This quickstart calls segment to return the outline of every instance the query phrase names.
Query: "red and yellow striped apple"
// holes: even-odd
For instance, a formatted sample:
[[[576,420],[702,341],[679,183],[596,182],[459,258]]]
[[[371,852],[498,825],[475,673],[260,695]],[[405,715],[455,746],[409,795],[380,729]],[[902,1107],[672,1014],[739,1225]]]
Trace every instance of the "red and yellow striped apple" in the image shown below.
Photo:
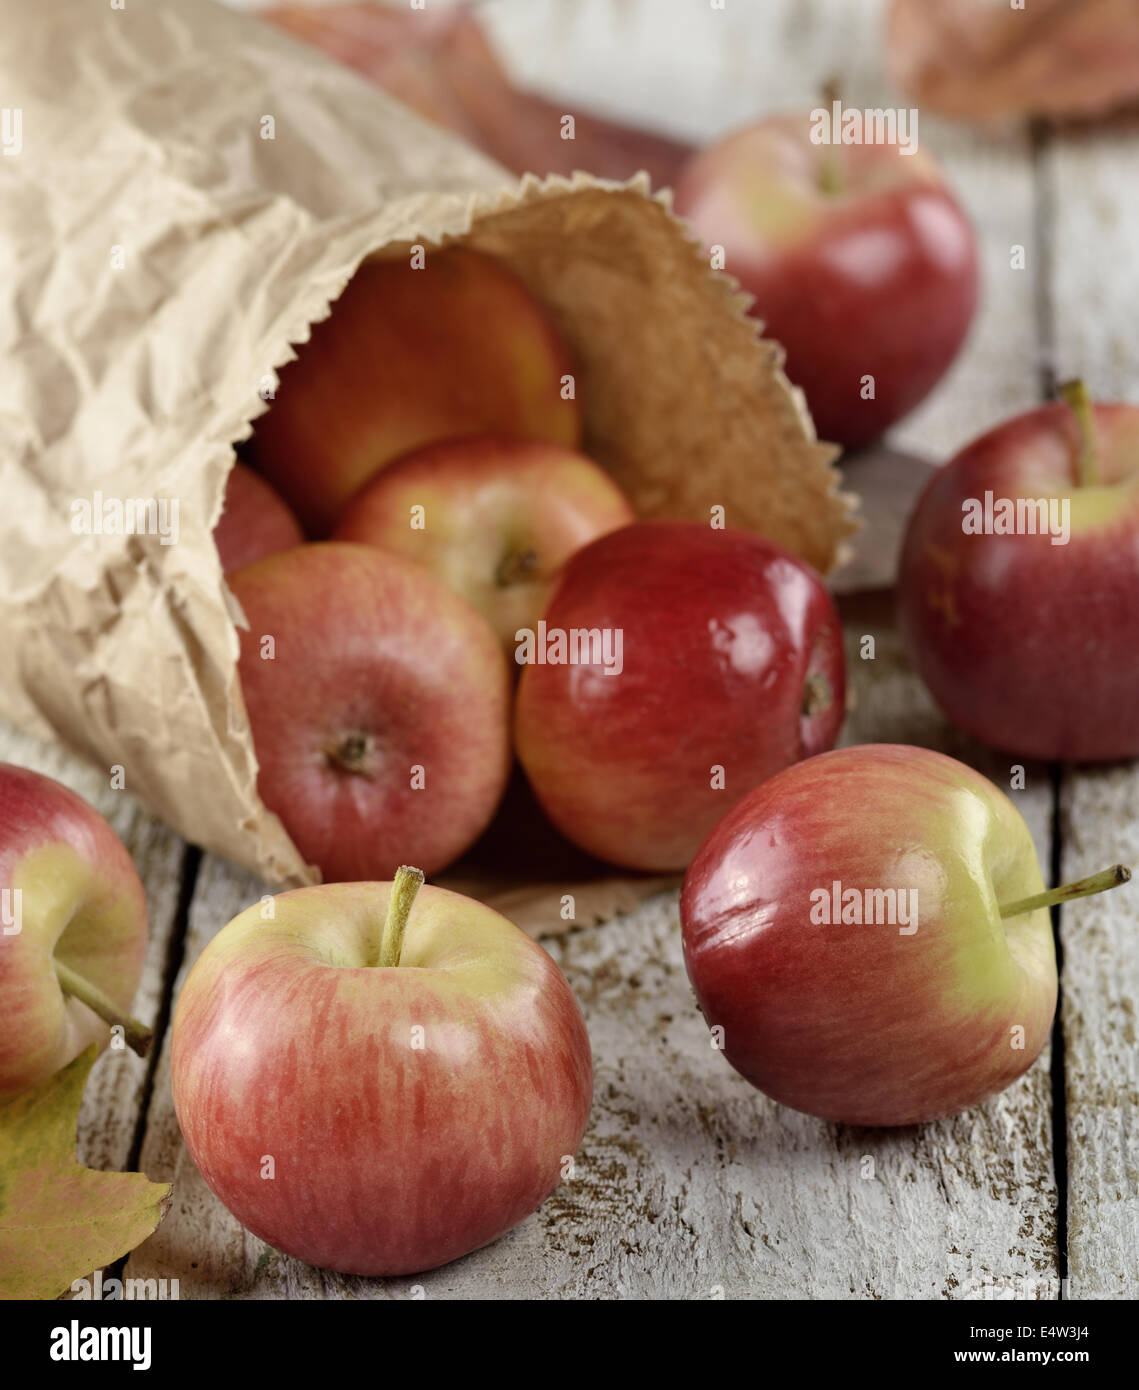
[[[280,370],[278,391],[269,411],[254,424],[258,466],[292,507],[311,536],[328,536],[346,502],[374,473],[400,455],[439,439],[478,433],[499,433],[577,448],[582,432],[577,402],[562,383],[574,370],[566,349],[546,311],[509,269],[490,257],[459,247],[429,252],[421,269],[407,259],[366,261],[293,361]]]
[[[697,999],[729,1062],[759,1089],[783,1104],[830,1121],[869,1126],[911,1125],[972,1107],[1007,1086],[1030,1067],[1050,1036],[1058,983],[1048,904],[1126,881],[1124,868],[1046,893],[1030,831],[1009,797],[979,773],[947,756],[913,746],[875,745],[844,748],[797,763],[756,789],[717,826],[688,869],[681,896],[684,955]]]
[[[55,780],[25,768],[0,763],[0,1100],[45,1081],[93,1042],[105,1046],[111,1036],[107,1025],[119,1026],[124,1042],[145,1053],[151,1035],[141,1024],[127,1016],[141,974],[147,939],[147,909],[144,891],[130,856],[106,820],[79,796]]]
[[[427,570],[401,558],[363,545],[324,541],[271,555],[229,577],[250,626],[241,632],[240,679],[259,767],[258,790],[266,805],[278,814],[301,854],[330,880],[368,879],[392,874],[402,859],[414,857],[433,873],[467,850],[489,822],[505,788],[511,761],[509,730],[511,677],[500,645],[486,621]]]
[[[593,1080],[589,1044],[577,1002],[548,954],[506,919],[471,899],[430,886],[414,893],[423,876],[401,868],[396,882],[329,885],[277,895],[271,921],[257,905],[239,915],[206,947],[181,991],[173,1024],[172,1079],[175,1108],[189,1151],[210,1188],[253,1233],[276,1248],[320,1266],[360,1275],[396,1276],[435,1268],[495,1239],[535,1210],[569,1172],[588,1119]]]
[[[333,538],[376,545],[427,566],[485,616],[513,657],[517,629],[534,626],[542,615],[556,571],[572,553],[590,541],[636,520],[630,505],[610,476],[588,458],[562,446],[490,436],[437,443],[411,453],[383,470],[346,505]]]

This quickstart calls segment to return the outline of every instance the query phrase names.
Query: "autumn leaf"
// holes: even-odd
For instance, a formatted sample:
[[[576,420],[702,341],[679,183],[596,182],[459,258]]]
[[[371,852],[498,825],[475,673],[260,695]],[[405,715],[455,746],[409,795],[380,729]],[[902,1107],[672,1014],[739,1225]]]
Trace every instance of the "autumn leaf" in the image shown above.
[[[1030,7],[1016,7],[991,0],[893,0],[887,26],[892,71],[900,86],[921,106],[947,115],[981,121],[1016,115],[1094,116],[1139,99],[1139,28],[1136,24],[1135,0],[1034,0]]]
[[[150,1182],[143,1174],[96,1171],[77,1163],[75,1139],[80,1100],[97,1051],[93,1045],[47,1082],[0,1107],[0,1299],[53,1299],[69,1289],[73,1281],[123,1256],[154,1231],[169,1205],[171,1185]]]

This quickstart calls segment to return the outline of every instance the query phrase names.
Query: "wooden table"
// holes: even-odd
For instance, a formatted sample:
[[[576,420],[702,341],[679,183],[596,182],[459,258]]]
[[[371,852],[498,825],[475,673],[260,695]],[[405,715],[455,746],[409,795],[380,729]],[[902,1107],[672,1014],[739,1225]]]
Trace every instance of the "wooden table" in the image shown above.
[[[172,1210],[156,1234],[129,1258],[128,1277],[178,1279],[180,1297],[871,1298],[1116,1298],[1130,1295],[1139,1255],[1139,1057],[1135,1035],[1139,966],[1134,889],[1065,907],[1059,917],[1063,997],[1052,1048],[1004,1095],[959,1118],[891,1133],[829,1126],[760,1097],[712,1048],[682,967],[675,895],[659,896],[621,919],[546,942],[584,1007],[597,1065],[593,1116],[574,1175],[535,1215],[494,1245],[428,1276],[382,1281],[337,1277],[276,1253],[246,1232],[208,1192],[182,1145],[170,1098],[168,1028],[173,998],[205,942],[265,887],[218,859],[202,856],[107,786],[107,776],[6,732],[0,755],[62,777],[106,813],[133,853],[148,890],[153,934],[136,1011],[165,1039],[148,1064],[118,1052],[99,1059],[83,1104],[80,1157],[94,1167],[137,1168],[175,1184]],[[1132,318],[1139,299],[1139,138],[1134,120],[1075,130],[1013,127],[986,137],[922,116],[921,140],[942,159],[981,233],[985,301],[968,349],[932,401],[895,432],[897,443],[941,460],[985,427],[1048,396],[1056,379],[1082,373],[1101,397],[1133,398],[1139,351]],[[766,0],[718,9],[690,0],[493,0],[481,10],[517,75],[564,99],[702,139],[765,110],[811,103],[823,79],[838,72],[851,106],[897,105],[883,69],[873,0]],[[1131,765],[1088,770],[1027,765],[1025,790],[1011,792],[1032,827],[1047,876],[1073,879],[1116,860],[1139,865],[1139,774]],[[845,604],[854,703],[844,741],[900,741],[936,747],[969,761],[1007,788],[1012,766],[946,726],[900,652],[886,599]],[[860,657],[862,635],[875,636],[874,660]],[[1013,247],[1024,247],[1026,269],[1013,269]]]

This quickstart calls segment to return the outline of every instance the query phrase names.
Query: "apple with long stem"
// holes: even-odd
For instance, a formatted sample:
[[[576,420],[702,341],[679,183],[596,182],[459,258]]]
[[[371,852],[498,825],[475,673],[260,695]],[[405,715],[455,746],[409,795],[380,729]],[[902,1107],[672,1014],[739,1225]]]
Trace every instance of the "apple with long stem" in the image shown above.
[[[972,443],[932,476],[909,521],[899,569],[899,623],[909,652],[926,685],[950,720],[991,747],[1024,757],[1066,761],[1111,760],[1139,754],[1139,407],[1091,403],[1082,382],[1065,385],[1062,400],[1014,417]]]
[[[874,745],[840,749],[799,763],[762,784],[719,824],[691,863],[681,895],[685,964],[706,1020],[729,1062],[756,1087],[782,1104],[836,1122],[880,1127],[913,1124],[961,1111],[1000,1091],[1028,1069],[1049,1038],[1058,991],[1049,906],[1126,883],[1130,872],[1120,865],[1073,884],[1046,891],[1030,831],[1009,797],[975,770],[944,755],[912,746]]]
[[[128,853],[108,823],[79,796],[55,780],[25,768],[0,763],[0,1099],[40,1084],[94,1042],[105,1047],[115,1028],[124,1043],[143,1056],[150,1045],[150,1030],[128,1014],[142,969],[147,937],[147,908],[143,887]]]
[[[277,895],[270,915],[258,904],[236,917],[208,945],[184,984],[173,1021],[172,1080],[175,1109],[190,1153],[210,1188],[242,1223],[267,1243],[316,1265],[354,1274],[392,1276],[429,1270],[490,1242],[533,1212],[569,1172],[586,1126],[593,1086],[589,1044],[578,1003],[548,953],[503,917],[469,898],[423,884],[422,872],[402,866],[393,882],[328,885]]]
[[[787,376],[804,391],[820,437],[852,447],[869,442],[916,406],[945,374],[965,339],[978,299],[979,258],[974,231],[933,160],[922,150],[895,143],[833,143],[813,143],[814,112],[767,117],[715,143],[684,165],[675,185],[675,208],[709,246],[723,249],[723,267],[752,296],[765,333],[785,348]],[[824,111],[829,113],[838,94],[828,89]]]
[[[478,610],[495,629],[512,658],[518,629],[537,625],[557,573],[567,557],[593,539],[635,521],[632,507],[612,479],[586,456],[558,445],[490,436],[437,443],[411,453],[381,471],[344,509],[332,539],[372,544],[425,565]]]

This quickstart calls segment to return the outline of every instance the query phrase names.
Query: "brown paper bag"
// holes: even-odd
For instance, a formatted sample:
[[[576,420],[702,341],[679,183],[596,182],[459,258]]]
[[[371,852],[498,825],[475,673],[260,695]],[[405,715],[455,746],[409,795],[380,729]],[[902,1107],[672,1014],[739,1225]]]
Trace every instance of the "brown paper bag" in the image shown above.
[[[113,6],[88,0],[0,0],[0,481],[0,715],[118,772],[125,788],[189,839],[283,886],[316,880],[256,791],[256,766],[236,671],[236,606],[226,590],[211,537],[235,448],[270,397],[275,373],[328,311],[364,256],[461,240],[506,262],[550,309],[578,359],[589,451],[614,473],[642,514],[707,516],[710,504],[724,504],[729,521],[777,539],[826,572],[854,524],[832,465],[834,450],[817,443],[802,401],[780,372],[778,348],[760,341],[732,282],[716,274],[647,184],[603,185],[585,176],[519,184],[501,169],[343,69],[266,25],[199,0]],[[157,534],[115,534],[115,512],[134,501],[178,510],[177,543]],[[659,881],[611,878],[589,911],[594,917]],[[558,884],[545,883],[529,895],[540,928]]]

